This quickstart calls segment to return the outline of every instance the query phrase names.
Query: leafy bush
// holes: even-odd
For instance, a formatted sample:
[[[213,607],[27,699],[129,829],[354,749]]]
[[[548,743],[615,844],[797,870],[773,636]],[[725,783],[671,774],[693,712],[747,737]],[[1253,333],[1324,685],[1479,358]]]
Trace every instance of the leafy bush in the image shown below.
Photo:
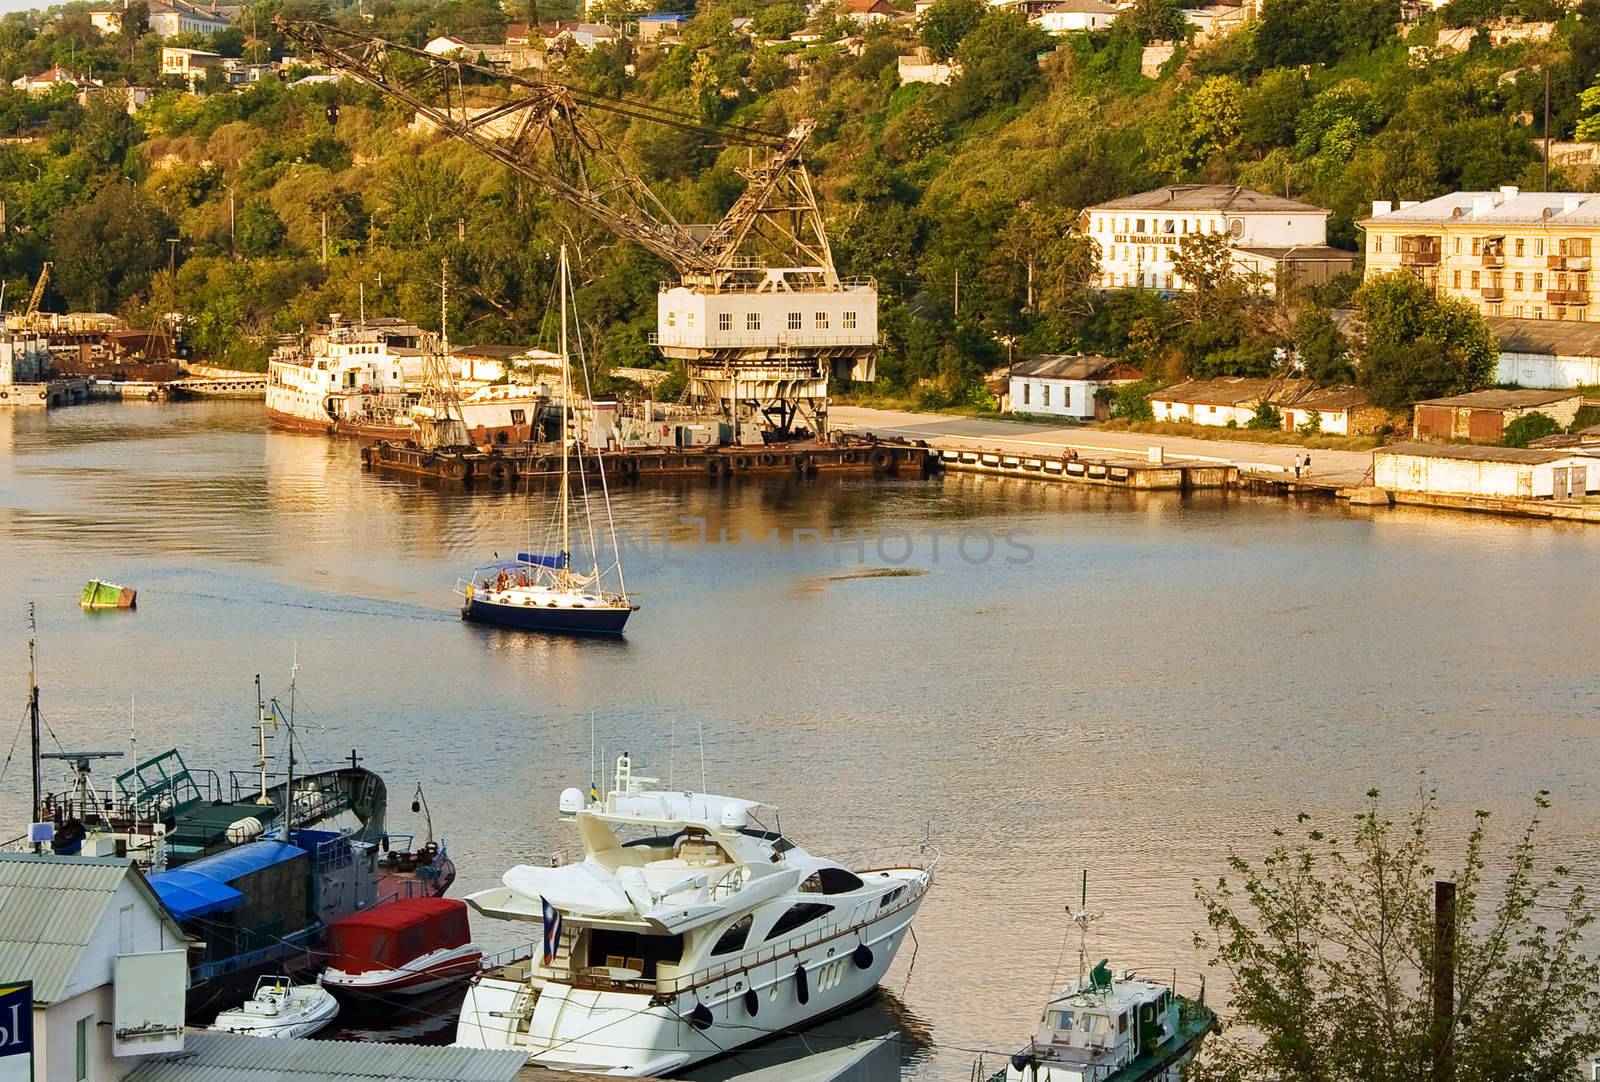
[[[1504,427],[1502,446],[1524,448],[1535,440],[1563,432],[1562,426],[1553,418],[1541,412],[1533,411],[1517,418]]]
[[[1263,401],[1258,404],[1255,412],[1247,423],[1247,429],[1259,431],[1280,430],[1283,426],[1283,419],[1281,413],[1269,403]]]
[[[1158,381],[1151,379],[1144,379],[1115,388],[1111,405],[1111,416],[1115,419],[1131,421],[1150,421],[1154,419],[1153,407],[1147,396],[1159,387]]]

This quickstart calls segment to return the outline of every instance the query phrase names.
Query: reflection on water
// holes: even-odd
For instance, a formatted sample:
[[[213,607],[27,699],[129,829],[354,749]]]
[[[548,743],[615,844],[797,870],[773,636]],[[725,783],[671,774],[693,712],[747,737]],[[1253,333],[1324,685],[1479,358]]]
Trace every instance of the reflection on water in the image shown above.
[[[495,884],[506,866],[567,843],[554,811],[562,786],[588,783],[591,747],[630,751],[648,773],[698,785],[701,729],[709,785],[782,805],[786,832],[822,854],[931,837],[943,852],[939,878],[918,920],[919,959],[900,958],[886,983],[924,1037],[901,1035],[909,1076],[964,1079],[977,1049],[1010,1050],[1026,1039],[1053,979],[1080,868],[1090,869],[1091,906],[1107,911],[1090,950],[1118,965],[1198,974],[1192,879],[1218,874],[1229,845],[1256,852],[1298,811],[1342,822],[1370,786],[1410,794],[1424,769],[1454,827],[1483,806],[1507,829],[1541,787],[1553,791],[1546,844],[1580,872],[1599,873],[1593,762],[1600,749],[1592,624],[1600,607],[1595,530],[1423,511],[1306,507],[1220,494],[1148,496],[980,478],[879,482],[866,479],[643,485],[618,492],[615,509],[636,550],[627,577],[642,606],[622,642],[561,641],[462,624],[450,589],[464,569],[527,541],[525,501],[511,494],[474,497],[360,472],[356,445],[267,431],[258,403],[125,404],[0,416],[0,679],[21,718],[26,668],[24,602],[39,602],[44,714],[62,744],[158,751],[176,743],[197,767],[246,764],[257,671],[278,692],[299,655],[298,714],[311,758],[329,762],[356,748],[399,794],[421,781],[461,874],[457,894]],[[91,575],[138,587],[137,613],[87,617],[75,599]],[[28,796],[25,769],[0,780],[0,834],[19,834]],[[525,929],[479,922],[474,935],[491,951],[533,938]],[[403,805],[393,809],[393,830],[419,829]]]

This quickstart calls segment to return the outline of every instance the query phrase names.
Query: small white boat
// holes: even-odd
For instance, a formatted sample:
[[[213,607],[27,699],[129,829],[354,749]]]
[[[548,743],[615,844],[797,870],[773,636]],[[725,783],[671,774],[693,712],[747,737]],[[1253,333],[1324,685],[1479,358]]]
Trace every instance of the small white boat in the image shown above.
[[[268,976],[259,979],[253,996],[239,1008],[219,1013],[209,1028],[213,1031],[273,1038],[296,1038],[309,1036],[332,1022],[339,1012],[339,1005],[333,995],[319,985],[294,985],[286,976]]]

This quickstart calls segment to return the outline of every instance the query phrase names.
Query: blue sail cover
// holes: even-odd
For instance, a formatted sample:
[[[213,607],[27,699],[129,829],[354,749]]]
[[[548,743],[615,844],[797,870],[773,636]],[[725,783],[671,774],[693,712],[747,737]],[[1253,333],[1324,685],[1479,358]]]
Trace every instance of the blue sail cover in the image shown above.
[[[567,567],[570,559],[569,554],[564,552],[556,555],[545,555],[525,553],[518,553],[517,560],[524,564],[539,566],[555,569],[559,569]]]

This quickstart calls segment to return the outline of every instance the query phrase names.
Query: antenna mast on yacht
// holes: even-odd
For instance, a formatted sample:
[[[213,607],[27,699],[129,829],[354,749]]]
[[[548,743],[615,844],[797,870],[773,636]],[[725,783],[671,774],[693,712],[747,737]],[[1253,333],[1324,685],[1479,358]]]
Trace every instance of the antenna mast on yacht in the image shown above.
[[[1100,912],[1091,912],[1087,910],[1087,869],[1082,872],[1080,907],[1076,912],[1068,908],[1069,916],[1080,932],[1080,944],[1077,988],[1082,991],[1087,977],[1087,936],[1090,924],[1102,916]]]
[[[267,728],[270,720],[275,724],[275,715],[270,716],[262,697],[260,674],[256,674],[255,680],[258,698],[258,718],[256,727],[258,734],[258,752],[257,765],[259,772],[259,794],[255,802],[259,805],[270,805],[271,801],[268,791],[269,788],[267,742],[269,738]]]
[[[294,797],[293,788],[295,759],[294,752],[294,729],[296,685],[298,670],[298,657],[296,648],[291,668],[291,682],[289,688],[289,711],[285,723],[288,736],[286,781],[285,785],[284,822],[280,833],[281,841],[288,842],[292,835],[294,811]]]
[[[569,523],[569,439],[568,416],[571,406],[570,358],[568,340],[568,304],[569,274],[567,248],[563,243],[560,253],[560,309],[562,380],[561,435],[561,469],[559,506],[561,544],[558,556],[561,565],[558,572],[560,582],[566,586],[569,574],[570,554]]]

